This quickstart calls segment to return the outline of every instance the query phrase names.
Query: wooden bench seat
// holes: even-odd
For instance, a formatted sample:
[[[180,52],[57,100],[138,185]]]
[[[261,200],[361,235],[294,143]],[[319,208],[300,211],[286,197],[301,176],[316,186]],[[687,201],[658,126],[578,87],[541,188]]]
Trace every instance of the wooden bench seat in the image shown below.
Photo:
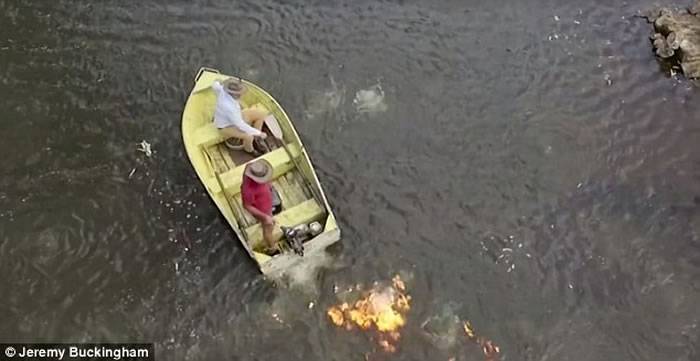
[[[194,134],[195,144],[201,147],[206,147],[211,146],[223,142],[224,140],[219,131],[216,127],[212,122],[205,125],[201,126],[195,130]]]
[[[273,180],[294,168],[294,164],[284,148],[280,147],[255,159],[265,159],[273,166]],[[227,196],[233,196],[239,193],[243,175],[247,163],[238,166],[228,171],[219,174],[222,183],[226,189]],[[290,152],[295,158],[300,156],[299,148],[293,144],[289,144],[288,148]],[[212,182],[208,182],[212,187],[211,191],[215,193],[222,192],[215,178],[213,178]]]

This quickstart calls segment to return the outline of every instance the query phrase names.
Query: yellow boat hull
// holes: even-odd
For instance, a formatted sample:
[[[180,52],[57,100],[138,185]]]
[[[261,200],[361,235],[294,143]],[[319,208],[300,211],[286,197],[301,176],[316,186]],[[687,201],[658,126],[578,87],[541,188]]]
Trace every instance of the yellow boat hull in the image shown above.
[[[275,252],[265,249],[260,224],[244,208],[241,202],[240,189],[245,165],[258,158],[247,157],[240,151],[232,151],[223,144],[223,139],[213,124],[213,119],[216,97],[210,87],[212,82],[230,77],[213,69],[201,68],[195,78],[195,83],[184,109],[182,119],[182,135],[187,154],[198,176],[212,199],[237,236],[246,251],[266,275],[281,274],[297,263],[303,261],[303,257],[290,252]],[[278,146],[261,156],[273,165],[273,185],[282,199],[282,211],[275,216],[278,225],[289,226],[316,221],[323,225],[323,232],[304,243],[305,255],[321,252],[340,239],[340,231],[321,185],[307,153],[290,119],[276,100],[264,90],[251,82],[243,80],[248,89],[241,100],[242,106],[262,109],[274,116],[283,132],[283,138],[288,150]],[[277,226],[274,236],[281,241],[281,232]]]

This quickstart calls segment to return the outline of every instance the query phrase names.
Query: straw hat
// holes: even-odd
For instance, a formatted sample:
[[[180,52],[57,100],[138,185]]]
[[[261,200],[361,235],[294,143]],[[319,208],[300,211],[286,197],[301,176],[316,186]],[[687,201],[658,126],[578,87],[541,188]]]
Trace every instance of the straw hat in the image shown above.
[[[259,159],[247,165],[244,172],[245,176],[249,177],[254,181],[258,183],[265,183],[269,182],[272,178],[272,172],[273,174],[272,166],[267,160],[263,159]]]
[[[239,97],[245,92],[246,88],[240,78],[231,77],[222,82],[224,89],[230,94],[235,97]]]

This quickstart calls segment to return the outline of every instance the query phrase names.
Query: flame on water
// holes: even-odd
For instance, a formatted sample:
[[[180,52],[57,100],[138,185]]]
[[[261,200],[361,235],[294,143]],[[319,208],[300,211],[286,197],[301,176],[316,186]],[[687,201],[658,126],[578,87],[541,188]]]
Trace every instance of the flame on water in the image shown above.
[[[474,341],[481,347],[485,357],[485,361],[497,361],[499,358],[500,348],[490,340],[486,338],[476,335],[470,321],[465,321],[463,324],[463,328],[468,340]]]
[[[378,343],[386,352],[394,352],[401,335],[399,331],[406,323],[406,315],[410,308],[411,297],[407,294],[404,283],[397,274],[393,279],[390,287],[372,289],[361,298],[351,305],[346,302],[328,309],[327,313],[332,323],[339,327],[343,327],[348,330],[356,328],[363,330],[375,330],[378,334]]]

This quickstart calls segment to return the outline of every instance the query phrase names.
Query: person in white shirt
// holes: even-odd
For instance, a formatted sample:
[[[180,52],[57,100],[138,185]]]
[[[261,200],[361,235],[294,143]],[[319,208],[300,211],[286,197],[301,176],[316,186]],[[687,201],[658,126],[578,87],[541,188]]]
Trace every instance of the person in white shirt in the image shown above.
[[[226,145],[233,149],[237,147],[229,141],[233,138],[240,139],[243,143],[243,148],[246,152],[255,153],[253,142],[255,138],[265,139],[268,136],[261,130],[267,115],[263,110],[249,108],[242,110],[239,101],[240,97],[244,94],[247,89],[240,79],[230,78],[222,82],[216,81],[212,84],[212,88],[217,96],[216,106],[214,114],[214,123],[226,140]]]

